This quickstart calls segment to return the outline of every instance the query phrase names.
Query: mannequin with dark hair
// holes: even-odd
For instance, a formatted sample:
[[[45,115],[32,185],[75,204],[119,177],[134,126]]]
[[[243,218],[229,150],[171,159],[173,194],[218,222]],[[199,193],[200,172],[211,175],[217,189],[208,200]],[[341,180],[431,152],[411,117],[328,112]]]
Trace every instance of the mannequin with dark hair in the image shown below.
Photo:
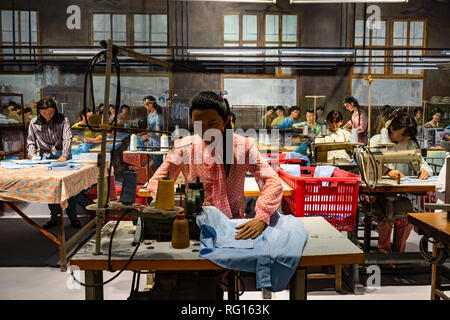
[[[36,156],[39,147],[39,155],[41,158],[52,159],[62,162],[70,160],[72,156],[71,152],[72,134],[69,119],[58,112],[55,102],[51,99],[46,98],[41,100],[37,104],[37,111],[38,117],[31,120],[28,131],[27,144],[29,158]],[[68,205],[66,212],[70,220],[73,227],[78,228],[82,225],[77,217],[76,206],[78,195],[68,200]],[[57,225],[57,217],[60,205],[58,204],[49,204],[49,208],[51,213],[51,219],[43,227],[47,229]]]
[[[157,103],[155,97],[151,96],[144,97],[144,102],[148,117],[148,130],[154,130],[159,131],[164,129],[164,122],[162,113],[162,109]],[[154,151],[160,151],[160,134],[151,132],[147,135],[142,135],[140,139],[144,142],[148,140],[148,147],[155,147]],[[151,155],[154,165],[156,171],[161,164],[163,160],[163,155]]]
[[[270,129],[272,121],[275,119],[275,108],[272,106],[267,106],[265,115],[263,116],[262,117],[262,128],[266,129]]]
[[[236,240],[245,239],[254,239],[260,236],[270,222],[270,217],[274,214],[281,202],[282,194],[282,187],[281,182],[277,174],[264,159],[259,152],[254,139],[235,134],[231,128],[231,120],[232,114],[226,101],[217,93],[210,91],[199,92],[190,102],[190,116],[194,129],[194,134],[175,141],[173,150],[169,152],[163,163],[148,182],[147,191],[155,199],[159,180],[168,176],[175,181],[181,171],[186,181],[193,181],[198,177],[203,184],[204,192],[204,206],[214,206],[229,219],[240,219],[245,218],[245,210],[243,193],[246,173],[250,172],[254,177],[261,191],[255,206],[255,217],[237,226]],[[156,272],[155,284],[149,294],[154,299],[169,299],[177,294],[177,288],[186,282],[185,278],[174,273],[164,273]],[[199,281],[191,287],[192,295],[202,295],[209,294],[208,299],[223,299],[223,292],[213,292],[216,274],[200,272],[198,276]],[[209,281],[207,288],[202,284]]]
[[[391,248],[390,237],[393,224],[398,222],[398,227],[397,231],[398,238],[396,246],[393,250],[399,252],[404,252],[406,241],[413,227],[408,223],[407,214],[413,209],[409,199],[402,196],[380,194],[376,196],[376,200],[373,205],[375,209],[375,220],[378,224],[379,239],[378,242],[378,250],[381,252],[391,252]],[[385,151],[415,150],[419,148],[416,138],[417,132],[417,122],[411,115],[403,113],[402,109],[396,109],[392,114],[391,119],[386,122],[389,139],[394,145],[390,147],[379,147],[374,150]],[[393,179],[402,178],[406,176],[415,176],[422,180],[427,178],[432,175],[433,171],[424,159],[422,158],[419,172],[413,172],[407,163],[386,164],[384,170],[381,174],[386,175]],[[370,145],[375,148],[380,145],[382,141],[380,133],[370,139]],[[394,210],[385,204],[391,202],[393,205]]]
[[[346,109],[352,112],[352,116],[350,120],[344,125],[344,129],[350,131],[353,129],[358,129],[358,141],[361,143],[367,144],[367,140],[368,138],[367,133],[368,119],[365,113],[361,108],[357,100],[352,96],[348,96],[344,98],[343,103]]]

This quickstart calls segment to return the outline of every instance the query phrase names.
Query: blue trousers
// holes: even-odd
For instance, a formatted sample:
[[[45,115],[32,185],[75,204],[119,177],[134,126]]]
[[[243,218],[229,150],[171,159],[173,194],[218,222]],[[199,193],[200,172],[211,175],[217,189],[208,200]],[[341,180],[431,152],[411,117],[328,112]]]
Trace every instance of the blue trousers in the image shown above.
[[[66,212],[70,220],[77,219],[77,214],[76,207],[77,203],[84,208],[88,205],[88,199],[84,196],[83,191],[75,196],[68,199],[68,207],[66,208]],[[60,204],[48,204],[50,211],[51,215],[51,219],[56,219],[58,213],[60,209]],[[61,157],[61,150],[58,150],[56,154],[51,154],[50,157],[45,157],[47,159],[57,159]],[[40,156],[44,158],[42,149],[40,152]],[[71,156],[67,159],[70,160]]]
[[[155,169],[155,171],[160,167],[163,161],[163,156],[161,155],[151,155],[151,157],[154,163]],[[156,147],[160,147],[160,138],[149,137],[149,147],[153,147],[152,146]],[[160,151],[160,149],[156,149],[154,150]]]

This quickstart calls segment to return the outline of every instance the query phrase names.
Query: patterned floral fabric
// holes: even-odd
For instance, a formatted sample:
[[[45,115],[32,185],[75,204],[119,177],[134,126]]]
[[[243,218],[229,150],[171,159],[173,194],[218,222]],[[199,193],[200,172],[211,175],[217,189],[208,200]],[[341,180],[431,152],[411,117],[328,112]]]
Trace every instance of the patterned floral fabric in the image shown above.
[[[176,180],[181,170],[187,181],[194,181],[198,176],[204,187],[205,200],[225,214],[228,218],[245,218],[244,197],[244,189],[245,177],[247,170],[254,176],[261,193],[256,203],[255,210],[255,218],[264,221],[268,226],[271,216],[279,206],[282,198],[282,188],[281,181],[277,174],[264,159],[257,149],[254,139],[233,135],[234,141],[234,163],[231,167],[228,177],[226,177],[223,164],[214,163],[215,152],[209,150],[205,142],[197,135],[192,135],[176,141],[174,151],[169,152],[164,162],[150,179],[147,189],[152,198],[156,198],[158,181],[169,174],[171,179]]]
[[[91,186],[97,182],[98,174],[98,169],[96,164],[86,164],[77,171],[50,171],[45,167],[31,167],[23,169],[8,169],[0,168],[0,200],[6,201],[17,200],[28,202],[54,204],[60,204],[64,210],[68,205],[67,200],[76,195],[81,191]]]

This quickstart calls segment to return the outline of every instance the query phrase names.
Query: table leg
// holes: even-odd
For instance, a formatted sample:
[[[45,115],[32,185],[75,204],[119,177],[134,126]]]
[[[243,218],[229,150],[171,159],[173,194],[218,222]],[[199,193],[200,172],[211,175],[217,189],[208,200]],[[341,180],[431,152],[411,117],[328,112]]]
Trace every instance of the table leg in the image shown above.
[[[300,268],[298,269],[297,269],[290,281],[290,300],[307,300],[307,272],[306,268]]]
[[[335,288],[336,292],[338,292],[342,291],[342,265],[335,265]]]
[[[66,246],[65,241],[64,219],[64,211],[59,205],[58,208],[58,239],[60,243],[59,247],[60,255],[60,259],[61,271],[64,272],[67,270]]]
[[[102,271],[92,270],[86,270],[85,273],[85,284],[89,286],[85,286],[85,299],[88,300],[103,300],[104,298],[103,290],[103,286],[92,287],[88,287],[97,284],[104,282],[103,281],[103,273]]]
[[[237,300],[236,287],[236,276],[235,271],[230,270],[227,277],[228,286],[227,291],[228,289],[228,300],[232,301],[236,301]]]
[[[364,252],[370,252],[371,244],[371,224],[372,220],[371,217],[366,214],[364,218]]]
[[[436,293],[436,289],[439,289],[441,285],[441,267],[436,265],[437,264],[432,264],[431,269],[432,267],[431,280],[431,300],[440,300],[440,296]],[[437,244],[433,242],[433,247],[432,252],[433,256],[437,256]]]

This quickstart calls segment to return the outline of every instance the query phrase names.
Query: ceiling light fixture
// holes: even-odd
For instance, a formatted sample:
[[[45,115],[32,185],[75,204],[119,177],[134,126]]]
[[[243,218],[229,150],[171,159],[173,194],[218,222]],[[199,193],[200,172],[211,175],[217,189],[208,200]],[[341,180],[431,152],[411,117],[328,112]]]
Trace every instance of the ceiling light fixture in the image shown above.
[[[263,49],[189,49],[188,48],[187,53],[193,55],[219,55],[221,54],[226,55],[247,54],[264,54],[265,50]]]
[[[285,55],[341,55],[348,56],[355,55],[355,50],[347,49],[279,49],[279,53]]]

